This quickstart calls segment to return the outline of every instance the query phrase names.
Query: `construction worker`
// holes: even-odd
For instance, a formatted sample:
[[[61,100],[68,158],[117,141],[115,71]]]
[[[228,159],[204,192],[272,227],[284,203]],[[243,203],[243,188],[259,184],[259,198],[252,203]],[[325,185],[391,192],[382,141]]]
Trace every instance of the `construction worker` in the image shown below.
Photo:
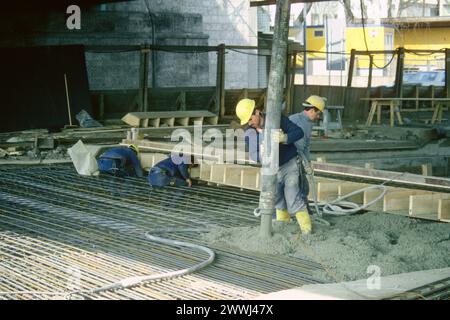
[[[103,153],[97,160],[98,166],[100,172],[122,177],[128,176],[132,176],[143,177],[143,171],[139,160],[137,156],[139,152],[137,146],[132,144],[128,146],[121,146],[112,148]]]
[[[325,108],[325,99],[316,95],[311,95],[303,104],[304,109],[302,112],[291,115],[289,119],[303,130],[304,134],[304,138],[295,142],[295,144],[299,157],[299,164],[301,168],[300,173],[300,185],[302,197],[304,204],[304,209],[308,210],[308,204],[309,184],[305,174],[312,175],[312,168],[310,162],[310,151],[311,135],[314,121],[318,121]]]
[[[281,130],[271,136],[276,138],[280,143],[279,148],[279,165],[277,175],[276,202],[276,221],[290,222],[291,215],[295,215],[297,221],[300,227],[302,234],[309,234],[312,228],[310,216],[304,208],[304,203],[301,197],[299,181],[299,166],[297,162],[297,151],[294,142],[300,140],[304,135],[302,129],[293,123],[285,116],[281,114],[280,125]],[[252,159],[259,162],[260,143],[263,139],[265,114],[255,107],[255,101],[250,99],[241,99],[236,106],[236,114],[240,120],[241,125],[248,125],[246,132],[246,140],[249,144],[249,154]],[[249,143],[253,140],[256,143]]]
[[[176,161],[170,157],[157,163],[157,164],[150,169],[148,176],[148,180],[150,184],[155,187],[163,187],[168,185],[175,186],[185,186],[192,187],[192,181],[189,172],[189,168],[192,166],[191,157],[181,155],[176,157]]]

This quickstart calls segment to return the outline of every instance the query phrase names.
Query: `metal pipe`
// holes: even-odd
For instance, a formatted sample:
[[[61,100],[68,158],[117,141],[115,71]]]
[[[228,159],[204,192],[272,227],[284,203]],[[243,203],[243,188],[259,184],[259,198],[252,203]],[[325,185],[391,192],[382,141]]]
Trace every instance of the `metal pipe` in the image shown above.
[[[289,24],[290,0],[279,0],[276,5],[276,11],[274,33],[273,38],[269,79],[267,94],[267,108],[264,127],[264,133],[261,179],[261,189],[259,207],[261,215],[261,225],[260,234],[264,239],[272,236],[272,215],[275,205],[277,175],[279,150],[278,143],[272,143],[272,132],[278,131],[280,126],[281,108],[283,93],[283,88],[284,72],[286,65],[287,45]]]

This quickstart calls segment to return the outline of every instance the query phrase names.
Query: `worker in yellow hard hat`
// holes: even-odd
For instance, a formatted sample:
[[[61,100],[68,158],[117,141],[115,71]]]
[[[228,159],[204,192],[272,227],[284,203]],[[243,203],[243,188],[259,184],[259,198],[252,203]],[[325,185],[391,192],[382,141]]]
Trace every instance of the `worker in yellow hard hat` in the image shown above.
[[[311,221],[308,213],[303,211],[304,205],[301,195],[300,189],[299,172],[300,168],[297,159],[297,150],[294,143],[300,140],[304,135],[303,130],[282,114],[279,122],[281,130],[275,133],[276,139],[280,142],[279,149],[279,165],[277,175],[276,204],[276,220],[286,222],[290,221],[291,215],[295,215],[302,234],[309,234],[311,231]],[[255,101],[250,99],[241,99],[236,106],[236,114],[240,120],[241,125],[248,125],[246,132],[246,141],[249,146],[249,154],[252,160],[260,162],[260,142],[264,133],[264,124],[265,114],[260,110],[255,107]]]
[[[310,163],[310,152],[311,136],[314,122],[320,120],[322,114],[325,108],[326,99],[317,95],[312,95],[306,99],[303,104],[304,109],[302,112],[291,115],[289,119],[303,130],[304,134],[304,138],[295,142],[295,145],[297,149],[299,160],[299,166],[301,167],[300,174],[300,186],[303,204],[299,215],[304,218],[309,214],[308,205],[309,184],[306,175],[307,174],[312,174],[312,167]]]
[[[122,177],[128,176],[132,176],[143,177],[143,171],[140,162],[138,158],[139,148],[135,145],[132,144],[127,146],[120,146],[109,149],[100,155],[97,161],[98,166],[101,173],[106,173]]]

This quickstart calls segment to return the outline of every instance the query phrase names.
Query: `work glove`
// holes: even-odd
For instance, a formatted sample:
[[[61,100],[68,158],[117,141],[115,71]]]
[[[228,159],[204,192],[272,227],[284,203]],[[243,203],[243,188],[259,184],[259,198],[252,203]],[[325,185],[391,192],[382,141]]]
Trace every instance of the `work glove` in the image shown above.
[[[277,142],[285,144],[286,143],[288,138],[287,134],[285,134],[280,128],[279,131],[273,132],[272,135],[272,139]]]
[[[192,187],[192,180],[190,179],[186,179],[186,181],[188,185],[188,187]]]

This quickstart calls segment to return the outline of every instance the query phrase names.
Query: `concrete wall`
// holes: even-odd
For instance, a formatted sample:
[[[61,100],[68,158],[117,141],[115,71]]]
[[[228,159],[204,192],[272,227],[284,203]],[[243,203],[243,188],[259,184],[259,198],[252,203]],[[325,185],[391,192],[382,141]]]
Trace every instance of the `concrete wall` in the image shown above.
[[[77,44],[102,46],[106,45],[139,45],[152,42],[152,25],[147,13],[136,11],[103,11],[101,6],[90,10],[81,12],[81,30],[70,30],[66,28],[66,12],[26,13],[4,17],[0,21],[0,46],[37,46]],[[109,89],[135,89],[139,87],[139,75],[140,55],[139,51],[94,52],[86,52],[86,60],[90,89],[94,90]],[[209,82],[209,75],[208,53],[199,54],[158,52],[156,56],[156,85],[161,87],[182,86],[207,86]],[[155,44],[178,45],[208,45],[208,36],[202,33],[202,18],[200,14],[163,12],[155,14],[154,19],[158,36]],[[151,86],[151,66],[150,64],[149,82]]]
[[[131,1],[114,3],[102,5],[97,9],[102,10],[122,10],[140,12],[147,12],[148,8],[155,14],[165,12],[184,14],[199,14],[202,18],[202,32],[208,36],[208,45],[213,46],[223,43],[227,45],[257,45],[257,7],[250,8],[250,2],[245,0],[137,0]],[[258,87],[258,70],[257,57],[253,55],[249,55],[228,50],[226,56],[226,88],[244,88],[242,87],[254,88]],[[217,57],[215,53],[209,53],[209,85],[215,85],[216,79]]]
[[[155,22],[156,44],[193,45],[208,45],[213,46],[223,43],[227,45],[257,45],[257,7],[250,8],[250,2],[245,0],[136,0],[102,4],[81,11],[81,30],[67,30],[66,24],[67,15],[65,11],[48,13],[22,12],[13,16],[1,13],[0,26],[0,46],[60,45],[65,44],[106,45],[138,45],[152,40],[152,26],[148,12],[152,12]],[[216,84],[217,53],[182,54],[158,52],[156,68],[157,73],[156,82],[157,86],[210,86]],[[108,53],[88,52],[86,56],[90,87],[91,90],[108,89],[128,89],[137,88],[139,84],[139,64],[140,58],[138,52],[124,52]],[[254,55],[256,51],[242,51],[251,54],[227,50],[225,88],[258,88],[258,75],[264,68],[258,70],[258,57]],[[148,83],[151,85],[151,69]]]

